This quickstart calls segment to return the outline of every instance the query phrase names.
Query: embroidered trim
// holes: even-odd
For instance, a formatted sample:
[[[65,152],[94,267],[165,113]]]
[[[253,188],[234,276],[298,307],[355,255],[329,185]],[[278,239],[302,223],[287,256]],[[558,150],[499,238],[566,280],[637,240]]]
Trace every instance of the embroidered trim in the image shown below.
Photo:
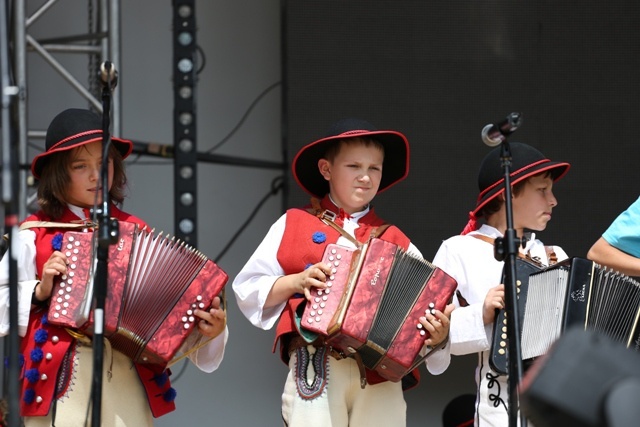
[[[498,374],[494,374],[491,372],[486,372],[486,379],[488,380],[487,389],[490,390],[497,387],[497,395],[490,392],[488,394],[489,401],[492,402],[493,406],[496,407],[503,406],[506,410],[506,405],[504,401],[500,396],[501,392],[501,387],[498,378],[501,376]]]
[[[324,347],[315,348],[315,353],[311,354],[305,345],[296,349],[296,358],[295,367],[296,383],[298,394],[303,400],[312,400],[323,394],[327,384],[328,378],[328,364],[327,349]],[[310,361],[314,371],[313,380],[310,384],[307,376]]]
[[[72,391],[75,384],[79,353],[77,343],[73,344],[64,356],[59,372],[56,384],[54,399],[62,401],[70,395],[68,394]]]

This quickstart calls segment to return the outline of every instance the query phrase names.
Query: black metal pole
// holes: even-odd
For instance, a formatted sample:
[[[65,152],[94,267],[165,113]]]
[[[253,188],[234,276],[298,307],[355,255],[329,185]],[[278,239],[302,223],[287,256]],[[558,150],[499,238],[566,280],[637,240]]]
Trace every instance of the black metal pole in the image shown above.
[[[2,99],[2,173],[1,177],[2,187],[2,200],[5,210],[5,230],[9,236],[9,245],[7,253],[9,269],[8,273],[9,299],[9,325],[8,346],[8,374],[6,379],[8,412],[7,426],[12,427],[18,427],[20,423],[20,416],[19,403],[20,389],[19,374],[20,370],[19,361],[18,306],[18,287],[17,260],[11,245],[17,238],[18,213],[17,206],[18,159],[15,141],[15,131],[13,125],[12,117],[13,97],[18,94],[18,88],[12,85],[9,64],[9,47],[8,2],[2,1],[0,5],[0,64]]]
[[[504,172],[505,198],[505,206],[507,227],[503,239],[496,239],[496,258],[505,262],[504,270],[505,274],[505,312],[507,321],[508,351],[508,382],[509,402],[508,406],[509,426],[513,427],[517,426],[519,408],[518,385],[523,375],[520,336],[520,324],[517,301],[516,272],[516,258],[518,254],[518,246],[524,242],[517,236],[513,221],[512,195],[510,173],[512,159],[509,145],[505,137],[501,144],[501,161]],[[520,427],[526,427],[526,418],[520,412]]]
[[[112,221],[110,215],[109,184],[109,171],[110,121],[111,97],[115,84],[115,79],[112,80],[111,75],[115,75],[115,69],[110,62],[106,62],[101,65],[102,74],[106,70],[106,78],[102,78],[103,87],[102,96],[103,109],[102,122],[103,131],[102,146],[101,181],[102,191],[102,206],[92,214],[98,218],[97,266],[95,274],[94,301],[93,309],[94,317],[93,348],[93,374],[91,400],[92,404],[92,426],[101,426],[102,381],[104,360],[103,361],[104,341],[104,310],[107,294],[108,272],[108,260],[109,246],[115,243],[118,238],[118,226],[117,221]]]

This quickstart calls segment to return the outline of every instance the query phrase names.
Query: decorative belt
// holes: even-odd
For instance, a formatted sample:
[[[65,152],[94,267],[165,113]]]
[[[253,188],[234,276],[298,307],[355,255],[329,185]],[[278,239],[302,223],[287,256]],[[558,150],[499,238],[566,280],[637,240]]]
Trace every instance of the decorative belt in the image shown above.
[[[311,345],[317,348],[321,347],[325,347],[330,355],[337,360],[343,359],[347,357],[344,353],[335,349],[331,346],[325,343],[324,339],[321,337],[317,339],[310,343],[303,338],[299,335],[294,335],[289,339],[288,348],[288,354],[290,355],[299,348],[304,347]]]

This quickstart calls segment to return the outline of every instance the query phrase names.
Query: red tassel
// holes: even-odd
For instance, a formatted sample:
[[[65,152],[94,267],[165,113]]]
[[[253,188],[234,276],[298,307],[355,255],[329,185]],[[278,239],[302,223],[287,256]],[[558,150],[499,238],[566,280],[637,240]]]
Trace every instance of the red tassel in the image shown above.
[[[461,233],[461,235],[465,235],[469,233],[470,232],[477,230],[477,219],[472,210],[470,213],[469,211],[469,220],[467,224]]]

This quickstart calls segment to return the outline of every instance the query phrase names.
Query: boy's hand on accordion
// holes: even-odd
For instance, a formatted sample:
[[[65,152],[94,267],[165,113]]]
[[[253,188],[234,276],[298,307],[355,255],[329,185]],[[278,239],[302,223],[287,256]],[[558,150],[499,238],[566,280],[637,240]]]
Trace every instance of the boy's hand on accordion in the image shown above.
[[[198,323],[198,329],[201,334],[211,338],[215,338],[224,330],[226,323],[226,312],[220,308],[221,301],[219,297],[215,297],[212,302],[211,308],[208,311],[196,309],[193,314],[202,320]]]
[[[298,281],[295,293],[304,293],[304,295],[307,300],[311,300],[310,288],[326,289],[326,281],[331,273],[331,266],[321,262],[309,267],[302,272],[298,274]]]
[[[451,314],[455,308],[455,304],[450,304],[445,307],[444,312],[437,310],[433,310],[433,313],[426,312],[424,317],[420,317],[419,320],[423,327],[429,334],[429,338],[425,340],[424,344],[429,347],[433,348],[439,345],[447,338],[449,331]]]
[[[307,300],[311,300],[311,288],[326,289],[325,283],[331,272],[331,265],[320,262],[310,266],[300,273],[296,273],[283,276],[277,279],[267,297],[265,304],[265,309],[283,303],[296,294],[304,295]]]
[[[504,309],[504,297],[505,299],[504,284],[499,285],[490,289],[487,294],[484,301],[483,308],[483,321],[485,325],[488,324],[493,323],[496,315],[497,310]]]
[[[43,266],[42,272],[42,276],[39,283],[34,290],[35,298],[40,301],[46,301],[51,295],[55,277],[59,276],[67,272],[67,259],[66,255],[58,251],[55,250]]]

